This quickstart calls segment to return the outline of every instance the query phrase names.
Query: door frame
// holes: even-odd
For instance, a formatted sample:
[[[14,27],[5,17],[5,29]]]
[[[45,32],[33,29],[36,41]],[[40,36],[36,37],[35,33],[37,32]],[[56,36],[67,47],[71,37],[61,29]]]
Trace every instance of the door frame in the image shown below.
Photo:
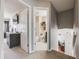
[[[50,46],[50,14],[49,16],[50,11],[49,7],[34,7],[28,4],[21,0],[17,0],[20,2],[25,5],[25,6],[29,8],[29,16],[28,29],[28,33],[29,31],[28,36],[28,43],[29,41],[28,45],[28,49],[29,49],[28,53],[30,53],[34,52],[33,46],[33,42],[34,36],[33,38],[33,33],[34,27],[33,29],[34,16],[34,9],[36,8],[40,8],[48,10],[48,15],[47,19],[48,25],[47,26],[48,30],[47,31],[48,33],[47,38],[47,42],[48,50],[49,52],[51,47]]]
[[[31,5],[30,5],[25,2],[21,0],[18,0],[19,2],[23,4],[27,7],[28,7],[28,21],[27,19],[28,25],[27,23],[28,30],[27,28],[28,36],[27,34],[28,37],[27,42],[28,50],[28,54],[31,53],[32,53],[32,46],[31,42],[32,38],[32,31],[31,27],[32,23],[31,25],[32,19],[32,9]]]
[[[50,51],[50,43],[49,32],[50,34],[49,29],[49,8],[45,7],[34,7],[33,10],[33,52],[35,52],[34,48],[35,46],[35,41],[34,43],[35,35],[35,15],[36,17],[35,13],[37,9],[42,9],[40,10],[44,9],[42,10],[47,10],[47,20],[46,18],[47,22],[47,51]]]

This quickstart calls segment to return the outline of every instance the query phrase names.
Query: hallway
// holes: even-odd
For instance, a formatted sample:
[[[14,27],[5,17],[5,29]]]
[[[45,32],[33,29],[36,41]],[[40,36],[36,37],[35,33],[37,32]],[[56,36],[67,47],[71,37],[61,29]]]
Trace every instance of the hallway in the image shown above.
[[[32,54],[26,57],[28,58],[25,59],[76,59],[74,58],[63,54],[53,51],[49,52],[45,51],[39,51],[41,52],[37,52]]]
[[[74,0],[58,0],[60,1],[54,0],[42,0],[44,1],[40,0],[21,0],[23,1],[17,0],[18,1],[14,0],[6,0],[5,7],[4,15],[5,21],[8,21],[9,23],[7,27],[8,28],[8,32],[7,29],[3,32],[5,34],[6,32],[6,40],[7,38],[6,42],[10,44],[8,46],[5,42],[4,47],[4,59],[76,59],[73,57],[76,57],[74,52],[75,46],[75,42],[76,44],[76,46],[78,42],[76,43],[77,36],[78,36],[76,28],[77,27],[79,22],[77,24],[78,19],[76,19],[78,15],[77,16],[78,11],[75,9],[77,9],[76,5],[75,5],[77,1],[75,0],[75,3]],[[39,34],[38,37],[42,37],[44,35],[37,32],[37,34],[35,28],[36,23],[34,26],[35,19],[34,21],[36,15],[39,16],[39,15],[44,16],[44,13],[42,12],[43,14],[37,12],[35,13],[33,12],[37,11],[37,10],[34,9],[37,8],[38,8],[38,11],[41,10],[41,9],[48,10],[45,12],[47,12],[46,16],[48,16],[43,18],[46,18],[47,22],[45,25],[44,23],[45,26],[43,26],[45,31],[45,27],[46,25],[47,23],[47,28],[48,27],[46,31],[43,32],[48,34],[43,37],[47,36],[47,40],[44,40],[45,43],[37,42],[36,41],[38,40],[35,40],[34,36],[38,34]],[[13,48],[10,48],[8,47],[12,45],[11,43],[13,43]],[[39,28],[41,29],[40,25],[39,27],[38,25],[37,28],[37,29]],[[48,47],[48,51],[49,51],[51,52],[46,52]],[[11,34],[12,36],[14,38],[11,38]],[[26,53],[29,52],[30,52],[30,54]],[[16,34],[18,34],[17,36],[16,38]],[[45,22],[44,20],[43,22]],[[4,28],[6,28],[5,26]],[[13,42],[14,40],[14,44]],[[19,42],[19,44],[17,43]],[[16,44],[17,44],[18,44],[17,46]],[[16,46],[15,48],[15,44]],[[40,52],[39,50],[40,48]],[[41,23],[40,24],[41,26]],[[35,33],[34,31],[35,30]],[[18,47],[19,46],[21,47]],[[35,51],[36,50],[38,51]],[[78,51],[77,52],[78,54]]]
[[[29,55],[28,55],[23,51],[19,48],[9,49],[8,47],[4,47],[6,48],[5,53],[6,54],[4,58],[7,59],[75,59],[75,58],[62,54],[54,51],[50,52],[44,51],[36,52]],[[8,54],[9,54],[9,55],[8,56]]]

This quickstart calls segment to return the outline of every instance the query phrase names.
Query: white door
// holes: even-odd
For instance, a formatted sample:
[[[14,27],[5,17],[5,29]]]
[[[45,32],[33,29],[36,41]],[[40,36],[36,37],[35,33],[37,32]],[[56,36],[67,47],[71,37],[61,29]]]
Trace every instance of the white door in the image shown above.
[[[28,16],[28,9],[27,8],[25,9],[21,12],[19,17],[20,23],[21,24],[23,25],[23,32],[21,34],[21,48],[25,50],[26,52],[30,52],[29,51],[28,43],[29,44],[28,42],[29,38],[28,34],[29,36],[28,32],[29,34],[29,28],[28,30],[29,27],[28,22],[29,24],[28,19],[29,21]]]
[[[65,54],[72,56],[74,56],[73,43],[73,30],[69,29],[71,30],[67,30],[65,33]]]

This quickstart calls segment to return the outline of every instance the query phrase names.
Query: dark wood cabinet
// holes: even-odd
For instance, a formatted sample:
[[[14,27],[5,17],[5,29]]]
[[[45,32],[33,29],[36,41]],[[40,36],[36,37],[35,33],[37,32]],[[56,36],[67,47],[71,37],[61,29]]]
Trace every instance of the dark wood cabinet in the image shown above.
[[[18,33],[10,33],[9,35],[8,33],[8,37],[7,44],[8,44],[9,48],[14,48],[12,47],[20,46],[20,34]]]

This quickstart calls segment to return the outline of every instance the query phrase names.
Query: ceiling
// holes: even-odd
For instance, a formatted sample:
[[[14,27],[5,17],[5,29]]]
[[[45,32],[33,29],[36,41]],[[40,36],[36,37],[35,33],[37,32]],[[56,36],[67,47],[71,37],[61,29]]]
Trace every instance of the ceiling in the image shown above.
[[[26,9],[25,5],[21,4],[18,0],[5,0],[5,15],[4,13],[5,17],[10,18],[11,17],[17,12],[24,9],[25,7]],[[54,6],[58,12],[59,12],[71,9],[74,7],[74,0],[36,0],[39,1],[51,1]],[[30,1],[32,0],[28,0]]]
[[[5,0],[5,10],[4,14],[5,18],[10,18],[16,14],[14,13],[16,13],[24,9],[25,7],[26,9],[25,5],[21,4],[18,0]]]
[[[40,1],[50,1],[56,9],[58,12],[59,12],[71,9],[74,7],[74,0],[37,0]]]
[[[59,12],[71,9],[74,7],[74,0],[51,0],[53,4],[57,11],[59,11]]]

